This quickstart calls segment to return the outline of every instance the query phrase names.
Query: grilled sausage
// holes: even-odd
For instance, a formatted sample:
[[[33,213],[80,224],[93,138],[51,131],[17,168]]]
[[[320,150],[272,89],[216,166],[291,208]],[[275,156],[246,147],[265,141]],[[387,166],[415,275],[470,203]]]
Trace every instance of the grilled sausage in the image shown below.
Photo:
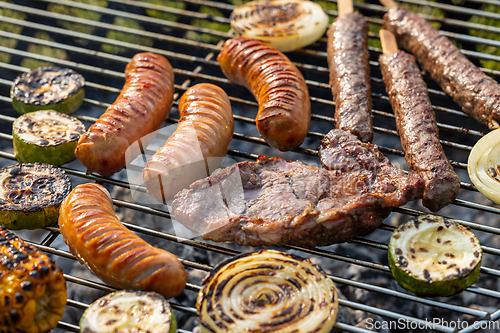
[[[358,12],[354,12],[339,16],[327,31],[328,40],[327,45],[328,62],[330,73],[330,82],[335,103],[335,122],[336,128],[347,131],[355,135],[362,141],[371,142],[373,138],[373,124],[370,76],[369,54],[367,45],[368,37],[368,25],[363,16]]]
[[[126,160],[138,155],[140,151],[129,151],[129,156],[126,156],[127,150],[131,144],[148,134],[160,128],[168,115],[173,101],[174,85],[174,74],[171,66],[167,59],[160,55],[152,53],[141,53],[135,55],[125,69],[126,79],[125,85],[117,99],[80,139],[75,152],[76,156],[88,170],[88,172],[97,172],[105,176],[109,176],[123,169],[126,165]]]
[[[222,89],[214,85],[205,83],[193,86],[184,93],[179,102],[180,119],[177,129],[168,139],[163,147],[150,157],[142,173],[145,184],[148,190],[157,200],[165,203],[167,199],[172,199],[177,192],[187,187],[196,180],[204,178],[210,174],[212,169],[218,167],[222,159],[227,153],[233,135],[234,125],[230,102],[228,97]]]
[[[428,91],[414,57],[402,51],[386,54],[382,54],[379,59],[382,73],[391,104],[395,114],[398,131],[405,154],[406,161],[410,169],[417,172],[423,178],[425,185],[423,197],[423,204],[432,211],[437,211],[449,204],[457,197],[460,187],[460,180],[454,171],[447,158],[440,143],[438,129],[433,109],[428,96]]]
[[[100,185],[92,183],[88,183],[77,186],[64,200],[60,209],[59,223],[60,231],[71,252],[93,273],[103,281],[116,288],[155,291],[161,294],[166,298],[171,298],[181,293],[187,283],[187,273],[183,266],[174,255],[166,251],[153,247],[122,225],[114,213],[110,193]]]
[[[460,105],[465,113],[492,129],[500,128],[500,86],[496,81],[485,74],[461,53],[459,49],[446,37],[440,35],[438,31],[424,19],[419,17],[414,13],[402,7],[393,7],[384,15],[384,27],[396,35],[399,45],[411,52],[415,56],[422,67],[441,87],[447,93]]]
[[[308,133],[311,115],[311,109],[308,88],[301,73],[284,54],[261,42],[243,37],[227,40],[217,59],[220,63],[221,69],[228,78],[235,83],[246,87],[253,93],[259,104],[259,110],[256,118],[257,128],[260,134],[269,145],[282,151],[292,150],[300,145]]]

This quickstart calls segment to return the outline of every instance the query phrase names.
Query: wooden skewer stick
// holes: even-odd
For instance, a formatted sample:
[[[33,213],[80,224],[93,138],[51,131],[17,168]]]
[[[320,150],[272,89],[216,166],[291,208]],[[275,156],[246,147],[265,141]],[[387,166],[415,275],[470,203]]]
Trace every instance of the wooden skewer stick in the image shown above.
[[[379,32],[381,42],[382,46],[383,52],[386,55],[397,52],[398,50],[397,42],[394,34],[388,30],[382,29]]]
[[[387,8],[388,9],[390,9],[398,6],[394,0],[380,0],[381,4]]]
[[[341,16],[349,14],[353,12],[353,5],[352,0],[338,0],[338,6],[339,16]]]

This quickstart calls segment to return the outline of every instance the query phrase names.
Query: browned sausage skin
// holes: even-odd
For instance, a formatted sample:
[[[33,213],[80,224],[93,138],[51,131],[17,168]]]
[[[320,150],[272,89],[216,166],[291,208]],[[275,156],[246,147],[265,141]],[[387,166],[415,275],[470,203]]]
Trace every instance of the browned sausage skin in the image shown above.
[[[93,273],[103,281],[116,288],[155,291],[161,294],[166,298],[174,297],[181,293],[187,281],[187,273],[183,266],[174,255],[166,251],[153,247],[122,225],[114,213],[111,196],[105,188],[100,185],[92,183],[88,183],[77,186],[65,199],[61,205],[59,220],[60,231],[71,252]]]
[[[369,54],[367,45],[368,41],[368,24],[360,12],[355,12],[339,16],[331,26],[327,33],[328,39],[327,48],[330,73],[330,82],[335,103],[335,127],[347,131],[355,135],[363,142],[371,142],[373,138],[373,124],[370,76]]]
[[[209,175],[211,169],[218,167],[220,162],[227,153],[231,142],[234,129],[233,116],[229,99],[225,92],[219,87],[211,84],[203,83],[194,86],[188,89],[179,100],[179,107],[180,119],[177,129],[168,139],[163,147],[150,157],[143,172],[143,179],[148,190],[158,201],[165,202],[173,198],[175,194],[195,181]]]
[[[160,55],[152,53],[141,53],[135,55],[125,69],[126,81],[121,93],[116,100],[79,140],[75,153],[79,161],[91,172],[97,172],[105,176],[109,176],[119,171],[125,167],[127,158],[132,158],[136,156],[125,156],[130,145],[144,136],[160,128],[168,115],[173,101],[174,83],[174,75],[172,67],[166,58]],[[133,155],[140,152],[132,152]]]
[[[425,188],[423,196],[423,205],[433,211],[437,211],[449,204],[458,196],[460,188],[460,180],[454,171],[447,158],[440,143],[437,124],[432,106],[428,96],[428,90],[413,56],[402,51],[381,55],[379,61],[385,84],[395,116],[398,130],[408,166],[411,170],[416,171],[423,179],[425,183]]]
[[[233,82],[246,87],[252,92],[259,104],[259,108],[256,120],[258,131],[269,145],[282,151],[292,150],[300,145],[308,133],[311,115],[311,109],[308,88],[301,73],[284,54],[269,46],[258,41],[242,37],[227,40],[217,59],[224,74]]]

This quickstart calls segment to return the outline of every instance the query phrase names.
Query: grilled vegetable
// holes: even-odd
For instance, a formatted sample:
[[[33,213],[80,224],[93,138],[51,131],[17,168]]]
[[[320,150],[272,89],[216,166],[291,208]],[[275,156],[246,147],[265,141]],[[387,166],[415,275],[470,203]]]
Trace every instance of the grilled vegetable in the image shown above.
[[[198,321],[203,332],[224,332],[228,333],[255,332],[278,332],[282,333],[299,332],[314,332],[325,333],[330,332],[336,321],[338,303],[337,292],[333,283],[322,270],[307,259],[273,250],[262,250],[257,252],[242,254],[220,264],[206,277],[197,298]]]
[[[97,300],[91,304],[84,313],[80,321],[80,332],[85,333],[112,333],[116,332],[125,333],[147,332],[152,333],[173,333],[177,331],[177,326],[175,318],[169,304],[164,297],[155,292],[131,291],[118,291],[107,295]]]
[[[500,145],[497,144],[500,142],[500,128],[489,133],[478,141],[473,148],[468,159],[468,171],[470,179],[479,191],[488,198],[498,204],[500,204]]]
[[[313,43],[319,39],[326,31],[328,24],[328,17],[321,7],[321,6],[311,1],[293,0],[272,0],[268,1],[252,1],[242,5],[233,10],[230,17],[231,28],[240,36],[251,38],[261,41],[282,52],[289,52],[304,47]]]
[[[63,113],[69,114],[77,110],[83,101],[85,80],[81,75],[70,69],[55,67],[40,67],[16,78],[13,83],[11,91],[12,105],[20,114],[41,110],[54,110]]]
[[[74,151],[80,137],[85,131],[84,125],[76,118],[52,110],[38,111],[22,115],[13,122],[13,141],[14,153],[18,161],[22,163],[30,163],[37,162],[51,164],[57,166],[67,163],[75,159],[75,155]]]
[[[432,215],[422,215],[399,226],[393,233],[390,240],[388,255],[391,272],[398,283],[404,288],[420,296],[451,296],[465,289],[471,285],[478,279],[481,264],[482,252],[481,246],[473,233],[461,225],[445,218]]]
[[[57,222],[59,214],[59,206],[71,189],[71,183],[69,177],[59,168],[47,164],[35,163],[33,164],[19,164],[6,168],[0,170],[0,224],[12,229],[34,229],[43,227],[55,222]]]
[[[1,250],[0,257],[1,270],[0,279],[0,319],[0,332],[20,332],[38,333],[47,332],[56,327],[63,314],[67,300],[67,290],[63,272],[56,266],[54,261],[34,247],[28,244],[4,227],[0,227],[0,246]]]

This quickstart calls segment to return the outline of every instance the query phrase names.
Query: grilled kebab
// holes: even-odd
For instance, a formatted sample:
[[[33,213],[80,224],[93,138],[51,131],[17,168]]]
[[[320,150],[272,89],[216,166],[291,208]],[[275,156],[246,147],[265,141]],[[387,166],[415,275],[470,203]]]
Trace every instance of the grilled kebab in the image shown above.
[[[446,37],[442,35],[428,22],[405,8],[396,6],[392,1],[385,0],[381,2],[390,9],[384,16],[383,27],[396,35],[398,43],[401,47],[409,51],[415,56],[422,68],[440,85],[442,89],[458,103],[466,114],[474,118],[479,122],[486,125],[491,129],[500,128],[500,84],[484,73],[460,52],[458,48]]]
[[[327,33],[328,39],[327,45],[328,63],[330,74],[330,82],[335,103],[335,124],[336,128],[345,130],[355,135],[364,142],[371,142],[373,138],[373,118],[371,110],[372,106],[370,80],[369,54],[367,45],[368,37],[368,25],[362,14],[358,12],[352,12],[352,2],[347,10],[340,6],[346,2],[339,2],[339,10],[340,14],[332,24]]]
[[[410,169],[418,172],[425,182],[425,190],[423,196],[423,204],[432,211],[437,211],[449,204],[457,197],[460,189],[460,180],[447,159],[439,140],[439,132],[434,112],[428,96],[428,90],[413,56],[397,49],[396,41],[393,34],[386,30],[381,30],[380,34],[384,53],[379,57],[379,61],[387,92],[395,115],[398,133],[399,133],[407,164]]]

